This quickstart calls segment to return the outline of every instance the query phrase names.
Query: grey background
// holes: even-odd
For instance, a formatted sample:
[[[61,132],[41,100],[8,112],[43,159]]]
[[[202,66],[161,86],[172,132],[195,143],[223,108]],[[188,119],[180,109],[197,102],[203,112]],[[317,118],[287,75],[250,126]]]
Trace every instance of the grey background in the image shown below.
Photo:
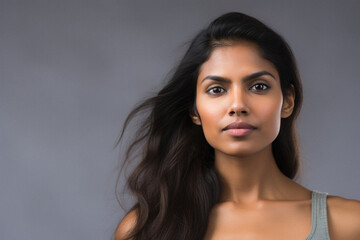
[[[158,90],[165,76],[183,54],[186,48],[184,44],[212,19],[228,11],[240,11],[258,18],[276,30],[288,40],[297,58],[304,87],[304,103],[298,125],[303,163],[302,177],[297,181],[309,188],[348,198],[360,199],[359,121],[360,83],[359,79],[360,33],[359,2],[351,1],[187,1],[0,1],[0,239],[14,240],[19,239],[110,239],[114,229],[124,213],[115,200],[114,188],[119,151],[112,149],[125,117],[131,108],[141,99]],[[129,207],[132,199],[125,199]]]

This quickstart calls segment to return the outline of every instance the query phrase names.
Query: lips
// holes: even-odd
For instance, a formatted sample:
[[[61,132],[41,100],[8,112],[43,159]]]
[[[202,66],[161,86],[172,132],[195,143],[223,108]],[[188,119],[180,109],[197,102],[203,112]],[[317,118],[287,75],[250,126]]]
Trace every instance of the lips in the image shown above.
[[[223,131],[230,135],[234,137],[244,137],[251,134],[256,128],[252,125],[245,122],[233,122],[224,128]]]
[[[248,123],[244,122],[234,122],[226,126],[223,130],[224,131],[230,129],[257,129],[254,126]]]

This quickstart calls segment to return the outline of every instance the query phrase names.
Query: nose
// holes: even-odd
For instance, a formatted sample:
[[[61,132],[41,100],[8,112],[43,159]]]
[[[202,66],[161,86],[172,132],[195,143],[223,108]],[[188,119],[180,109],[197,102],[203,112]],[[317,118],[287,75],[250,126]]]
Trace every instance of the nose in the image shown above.
[[[250,111],[249,106],[248,108],[248,103],[246,95],[246,93],[240,88],[236,89],[235,88],[233,92],[231,95],[231,99],[229,111],[228,111],[230,116],[234,116],[233,115],[237,116],[244,115],[248,115]]]

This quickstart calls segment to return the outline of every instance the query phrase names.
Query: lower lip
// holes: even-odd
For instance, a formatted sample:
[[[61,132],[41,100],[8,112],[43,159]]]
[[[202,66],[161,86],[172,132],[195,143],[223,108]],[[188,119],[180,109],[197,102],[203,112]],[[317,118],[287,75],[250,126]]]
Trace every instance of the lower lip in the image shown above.
[[[242,128],[244,129],[229,129],[225,130],[227,133],[233,136],[245,136],[250,134],[254,129],[252,127],[251,129],[247,128]]]

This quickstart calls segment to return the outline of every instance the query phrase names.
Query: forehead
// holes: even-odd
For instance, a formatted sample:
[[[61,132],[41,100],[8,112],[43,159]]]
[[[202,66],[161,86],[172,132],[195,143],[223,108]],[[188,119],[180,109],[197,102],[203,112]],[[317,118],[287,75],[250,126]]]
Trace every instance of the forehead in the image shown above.
[[[235,44],[216,47],[212,52],[208,60],[204,62],[200,69],[199,75],[199,79],[205,76],[210,74],[215,75],[230,75],[227,77],[236,76],[250,74],[254,72],[261,71],[265,70],[268,71],[278,78],[278,73],[275,67],[272,63],[261,56],[259,47],[255,43],[249,42],[240,42]]]

